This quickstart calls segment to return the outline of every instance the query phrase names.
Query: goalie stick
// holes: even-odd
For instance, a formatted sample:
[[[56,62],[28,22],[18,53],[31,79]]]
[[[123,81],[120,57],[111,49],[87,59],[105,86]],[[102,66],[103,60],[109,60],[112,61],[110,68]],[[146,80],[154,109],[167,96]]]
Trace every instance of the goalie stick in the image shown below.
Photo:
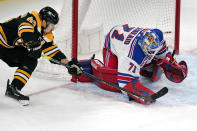
[[[166,93],[167,95],[168,89],[167,87],[164,87],[152,95],[148,96],[143,96],[130,91],[126,89],[122,88],[117,85],[104,80],[96,77],[93,75],[82,70],[82,72],[85,76],[98,81],[108,85],[114,88],[116,88],[120,90],[130,94],[134,96],[139,99],[140,99],[146,103],[150,103],[155,100],[165,95]],[[70,68],[69,66],[65,64],[60,62],[60,61],[54,59],[43,54],[42,53],[42,57],[51,61],[57,64],[64,66],[69,69]]]

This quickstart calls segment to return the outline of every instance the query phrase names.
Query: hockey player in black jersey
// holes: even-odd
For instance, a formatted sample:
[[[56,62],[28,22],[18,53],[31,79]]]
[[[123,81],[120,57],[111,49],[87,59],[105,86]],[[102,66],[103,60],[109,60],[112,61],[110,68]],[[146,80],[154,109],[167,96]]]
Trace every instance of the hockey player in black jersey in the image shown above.
[[[39,13],[35,11],[29,12],[27,14],[19,16],[20,17],[13,18],[3,23],[0,23],[0,59],[7,63],[11,67],[18,67],[14,75],[14,78],[11,83],[7,82],[7,89],[5,95],[27,104],[29,103],[29,97],[24,95],[20,93],[21,90],[25,85],[31,76],[32,72],[33,72],[37,65],[37,59],[40,58],[41,54],[42,53],[65,64],[72,66],[68,70],[69,74],[81,75],[81,71],[75,59],[74,63],[73,60],[69,61],[63,53],[58,49],[57,45],[54,44],[53,39],[53,35],[52,31],[55,29],[55,25],[58,23],[59,19],[58,14],[53,8],[49,7],[45,7],[41,9]]]

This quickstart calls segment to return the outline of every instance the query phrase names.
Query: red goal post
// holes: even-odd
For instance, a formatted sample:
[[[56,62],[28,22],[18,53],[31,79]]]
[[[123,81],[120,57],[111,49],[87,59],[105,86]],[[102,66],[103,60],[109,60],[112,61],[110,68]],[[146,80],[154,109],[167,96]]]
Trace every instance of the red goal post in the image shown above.
[[[175,9],[176,7],[175,16],[175,34],[174,49],[176,50],[176,54],[179,54],[179,46],[180,42],[179,44],[180,36],[180,14],[181,4],[181,0],[176,0],[176,5]]]

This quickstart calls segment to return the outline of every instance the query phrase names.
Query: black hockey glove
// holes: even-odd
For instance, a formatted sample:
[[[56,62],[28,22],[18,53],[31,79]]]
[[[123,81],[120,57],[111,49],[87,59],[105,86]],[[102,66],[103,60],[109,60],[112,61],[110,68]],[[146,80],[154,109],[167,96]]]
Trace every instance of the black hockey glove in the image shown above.
[[[79,76],[83,73],[82,72],[81,65],[80,64],[76,58],[73,58],[72,60],[68,62],[68,66],[69,66],[68,70],[69,74],[71,74]]]
[[[42,45],[39,43],[35,44],[30,46],[32,47],[29,48],[29,52],[28,56],[32,58],[37,59],[41,57],[42,50],[41,49]]]

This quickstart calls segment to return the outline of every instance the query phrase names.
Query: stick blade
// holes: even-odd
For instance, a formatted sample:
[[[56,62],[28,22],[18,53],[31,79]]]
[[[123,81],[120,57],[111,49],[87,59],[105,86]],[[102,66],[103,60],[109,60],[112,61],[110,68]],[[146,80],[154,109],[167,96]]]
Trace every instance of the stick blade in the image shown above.
[[[168,93],[168,88],[167,87],[163,87],[163,88],[154,94],[150,96],[146,96],[145,99],[146,102],[150,102],[155,100],[163,96]]]

